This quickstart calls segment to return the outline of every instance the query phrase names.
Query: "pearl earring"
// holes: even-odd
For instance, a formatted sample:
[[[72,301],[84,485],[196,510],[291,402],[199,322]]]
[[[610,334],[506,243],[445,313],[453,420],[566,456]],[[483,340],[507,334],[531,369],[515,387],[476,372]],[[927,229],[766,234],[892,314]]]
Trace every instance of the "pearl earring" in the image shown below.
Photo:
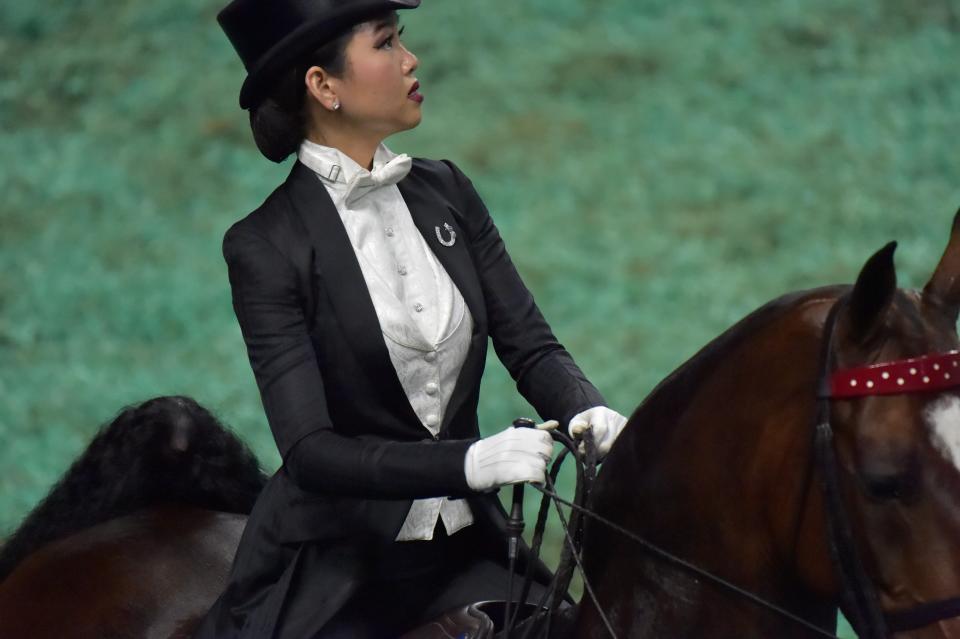
[[[335,101],[334,105],[333,103],[333,108],[334,110],[338,110],[340,107],[340,103],[339,101]]]

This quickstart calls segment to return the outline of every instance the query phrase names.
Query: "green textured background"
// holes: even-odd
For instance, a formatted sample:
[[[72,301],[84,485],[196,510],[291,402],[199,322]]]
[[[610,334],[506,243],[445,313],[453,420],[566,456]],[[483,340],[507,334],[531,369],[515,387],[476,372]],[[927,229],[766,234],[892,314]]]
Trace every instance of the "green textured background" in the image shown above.
[[[628,414],[656,382],[718,333],[762,302],[790,290],[852,280],[867,255],[890,239],[900,240],[899,269],[903,285],[922,286],[944,245],[950,220],[960,200],[958,7],[949,0],[816,0],[773,2],[679,3],[662,0],[426,0],[420,10],[402,13],[406,43],[420,58],[424,120],[418,128],[387,141],[396,152],[455,160],[472,178],[493,214],[519,268],[559,337],[613,406]],[[243,69],[214,20],[219,2],[96,0],[38,3],[0,2],[0,439],[0,535],[14,526],[120,406],[160,394],[187,393],[214,410],[252,445],[269,471],[278,463],[230,304],[219,240],[230,223],[256,206],[289,170],[259,157],[236,99]],[[482,423],[488,435],[530,411],[492,354],[480,404]]]

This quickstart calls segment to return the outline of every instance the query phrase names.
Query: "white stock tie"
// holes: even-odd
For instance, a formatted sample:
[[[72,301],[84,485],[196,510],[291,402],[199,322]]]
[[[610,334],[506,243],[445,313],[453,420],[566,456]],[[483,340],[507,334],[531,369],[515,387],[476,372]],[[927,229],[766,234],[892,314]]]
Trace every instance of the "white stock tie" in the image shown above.
[[[344,194],[344,200],[348,206],[357,199],[377,187],[397,183],[407,175],[411,167],[412,159],[405,153],[396,156],[386,163],[370,172],[358,172],[347,184]]]

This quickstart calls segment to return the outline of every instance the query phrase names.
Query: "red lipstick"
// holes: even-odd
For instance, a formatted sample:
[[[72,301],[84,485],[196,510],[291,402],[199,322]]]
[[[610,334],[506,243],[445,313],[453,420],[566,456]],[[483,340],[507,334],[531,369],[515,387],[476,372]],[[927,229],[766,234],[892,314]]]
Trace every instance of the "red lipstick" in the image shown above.
[[[423,103],[423,95],[418,92],[420,85],[421,84],[416,80],[408,93],[408,98],[413,100],[419,103]]]

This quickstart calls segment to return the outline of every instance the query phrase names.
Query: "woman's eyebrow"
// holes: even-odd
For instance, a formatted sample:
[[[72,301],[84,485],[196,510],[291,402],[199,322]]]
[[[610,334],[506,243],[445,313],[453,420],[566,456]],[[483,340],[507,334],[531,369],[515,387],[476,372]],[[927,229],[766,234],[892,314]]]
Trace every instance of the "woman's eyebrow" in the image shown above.
[[[374,24],[374,31],[378,32],[383,29],[390,28],[397,25],[399,21],[398,17],[394,15],[394,16],[388,18],[384,18],[377,20]]]

